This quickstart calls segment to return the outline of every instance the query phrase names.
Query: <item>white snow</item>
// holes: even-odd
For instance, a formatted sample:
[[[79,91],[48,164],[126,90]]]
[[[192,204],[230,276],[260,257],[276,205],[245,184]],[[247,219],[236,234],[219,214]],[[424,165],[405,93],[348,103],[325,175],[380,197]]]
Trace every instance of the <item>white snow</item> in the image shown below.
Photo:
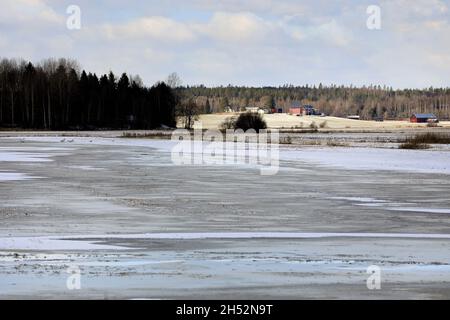
[[[195,232],[191,233],[156,233],[134,234],[115,234],[93,235],[53,236],[25,237],[6,237],[0,238],[0,250],[104,250],[108,249],[115,250],[128,248],[121,246],[106,245],[94,243],[102,240],[115,239],[138,239],[161,240],[190,240],[213,239],[299,239],[322,238],[396,238],[400,239],[404,238],[421,239],[450,239],[450,234],[396,233],[331,233],[327,232],[323,233],[317,232],[312,233],[296,232]]]
[[[166,140],[148,139],[122,138],[112,138],[90,137],[71,137],[70,147],[77,144],[85,145],[87,144],[100,145],[123,146],[134,146],[149,147],[164,151],[170,152],[172,150],[173,146],[177,144],[177,141]],[[25,137],[24,140],[29,141],[43,142],[58,143],[62,145],[68,144],[67,140],[62,141],[63,137]],[[2,138],[5,139],[10,139],[17,140],[17,138]]]
[[[6,151],[0,150],[0,162],[48,162],[53,160],[49,159],[47,159],[51,156],[50,154],[42,153],[32,153],[22,152]]]
[[[410,207],[386,207],[385,209],[393,211],[401,211],[416,212],[431,213],[435,213],[450,214],[450,209],[444,208],[430,208]]]
[[[328,199],[341,200],[345,200],[358,202],[371,203],[382,203],[386,202],[385,200],[381,200],[367,197],[331,197]]]
[[[357,203],[353,204],[357,206],[372,207],[381,208],[386,210],[395,211],[419,212],[428,213],[440,213],[445,214],[450,213],[450,209],[446,208],[426,208],[414,206],[416,203],[397,203],[384,200],[377,199],[366,197],[331,197],[328,199],[341,200],[345,200],[355,202]]]
[[[123,249],[123,247],[114,246],[108,245],[104,245],[92,243],[88,241],[66,240],[59,239],[56,237],[7,237],[3,238],[0,238],[0,250],[104,250],[109,249],[116,250]]]
[[[207,232],[197,233],[157,233],[135,234],[106,235],[92,236],[81,236],[69,237],[73,239],[93,238],[97,239],[101,238],[108,239],[245,239],[260,238],[264,239],[268,238],[281,239],[292,239],[315,238],[343,237],[362,238],[427,238],[450,239],[450,234],[422,234],[400,233],[324,233],[316,232],[312,233],[296,232]]]
[[[69,151],[75,150],[74,148],[58,147],[0,147],[0,162],[48,162],[53,161],[50,157],[57,155],[69,155]],[[65,151],[67,152],[60,152]]]
[[[33,179],[39,177],[32,177],[27,175],[23,173],[9,172],[0,172],[0,182],[3,181],[19,181]]]
[[[9,151],[30,152],[41,151],[39,152],[46,151],[44,152],[59,151],[71,151],[75,150],[74,148],[58,147],[0,147],[0,151],[4,150]]]
[[[372,148],[303,148],[305,149],[287,150],[282,150],[280,158],[286,160],[295,160],[315,163],[320,165],[355,170],[387,170],[411,172],[432,173],[450,174],[450,152],[444,151],[426,151]]]
[[[79,165],[75,165],[71,166],[67,166],[67,168],[75,169],[86,170],[84,171],[89,171],[104,170],[104,168],[99,168],[91,166]]]

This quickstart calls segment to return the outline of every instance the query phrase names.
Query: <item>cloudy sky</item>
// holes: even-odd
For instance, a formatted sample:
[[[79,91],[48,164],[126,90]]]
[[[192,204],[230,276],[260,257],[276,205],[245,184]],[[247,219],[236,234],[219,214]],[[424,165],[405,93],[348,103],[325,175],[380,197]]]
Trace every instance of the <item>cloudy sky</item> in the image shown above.
[[[0,0],[0,57],[20,57],[34,61],[49,57],[68,57],[77,59],[83,68],[100,73],[109,71],[139,74],[146,84],[150,85],[175,71],[179,74],[185,84],[226,85],[231,84],[252,86],[294,84],[352,84],[356,85],[381,84],[400,88],[409,87],[450,86],[450,4],[448,0],[341,0],[168,0],[164,1],[142,0]],[[81,30],[69,30],[66,25],[69,15],[66,11],[69,5],[77,5],[81,10]],[[367,29],[368,5],[378,5],[381,9],[381,30]]]

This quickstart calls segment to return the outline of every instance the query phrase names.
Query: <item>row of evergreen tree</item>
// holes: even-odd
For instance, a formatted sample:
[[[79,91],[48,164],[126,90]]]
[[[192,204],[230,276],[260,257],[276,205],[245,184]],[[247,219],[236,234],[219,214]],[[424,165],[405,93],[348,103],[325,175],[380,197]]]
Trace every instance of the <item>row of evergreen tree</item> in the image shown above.
[[[240,111],[246,107],[280,108],[286,113],[293,104],[310,104],[326,114],[335,116],[358,115],[365,119],[372,119],[376,117],[383,117],[387,119],[394,119],[407,118],[413,113],[434,113],[442,119],[450,119],[450,88],[404,89],[396,90],[390,87],[372,86],[365,86],[361,87],[332,85],[328,86],[321,85],[317,86],[299,86],[287,85],[279,87],[260,87],[224,86],[211,88],[202,85],[182,87],[178,89],[184,99],[193,99],[208,112],[222,112],[229,108]]]
[[[99,77],[94,73],[81,72],[77,62],[73,60],[63,59],[47,59],[36,65],[30,62],[14,59],[2,59],[0,63],[0,127],[6,127],[44,129],[125,129],[129,128],[138,129],[149,129],[159,127],[163,125],[171,127],[176,126],[175,111],[177,99],[172,89],[163,82],[158,83],[150,88],[143,86],[142,82],[138,76],[129,76],[124,73],[118,78],[111,72]]]

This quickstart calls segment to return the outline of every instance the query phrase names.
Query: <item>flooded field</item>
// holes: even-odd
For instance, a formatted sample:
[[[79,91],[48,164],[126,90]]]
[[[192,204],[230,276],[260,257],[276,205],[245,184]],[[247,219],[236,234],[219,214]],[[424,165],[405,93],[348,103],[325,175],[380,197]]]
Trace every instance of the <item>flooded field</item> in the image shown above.
[[[407,150],[368,148],[327,148],[283,146],[280,151],[280,167],[277,174],[263,177],[257,167],[245,165],[173,165],[170,152],[174,143],[166,140],[130,139],[106,137],[18,137],[0,139],[0,298],[124,298],[128,299],[205,298],[267,298],[274,299],[325,298],[338,299],[351,298],[374,299],[423,298],[450,299],[450,199],[449,195],[450,152],[443,150]],[[371,290],[367,282],[374,265],[380,272],[380,288]],[[80,286],[74,288],[67,283],[77,275]]]

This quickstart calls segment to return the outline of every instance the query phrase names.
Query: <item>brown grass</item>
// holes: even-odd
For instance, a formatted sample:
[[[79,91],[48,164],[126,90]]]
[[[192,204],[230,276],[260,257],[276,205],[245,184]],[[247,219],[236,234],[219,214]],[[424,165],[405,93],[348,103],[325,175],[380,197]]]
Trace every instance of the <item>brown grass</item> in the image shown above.
[[[430,147],[430,145],[422,143],[412,142],[406,142],[399,145],[399,149],[411,149],[418,150],[429,149]]]
[[[407,138],[405,142],[421,143],[438,144],[450,144],[450,134],[442,133],[437,133],[429,132],[422,134],[418,134],[413,137]]]
[[[280,137],[279,142],[279,144],[292,144],[292,140],[291,137],[287,136],[288,137]]]
[[[153,132],[140,133],[132,132],[123,132],[121,137],[124,138],[156,138],[154,139],[164,138],[168,139],[171,137],[171,133]]]
[[[350,145],[347,143],[345,143],[333,140],[328,140],[326,144],[327,146],[332,147],[347,147]]]

